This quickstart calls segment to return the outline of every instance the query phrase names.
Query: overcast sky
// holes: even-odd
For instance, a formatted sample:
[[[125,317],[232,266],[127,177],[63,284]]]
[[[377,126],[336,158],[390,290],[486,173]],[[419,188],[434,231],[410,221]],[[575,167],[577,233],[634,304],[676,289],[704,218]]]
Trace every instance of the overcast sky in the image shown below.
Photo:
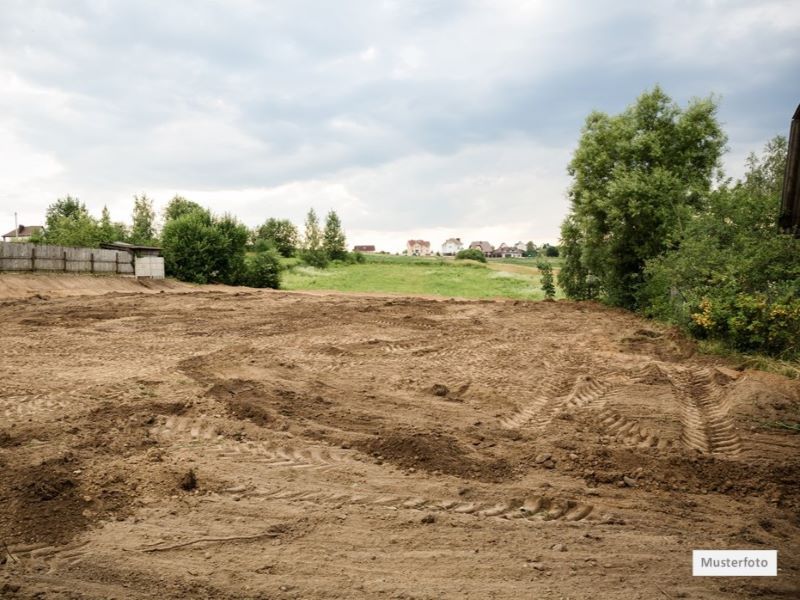
[[[567,165],[585,117],[593,109],[616,113],[657,82],[681,105],[694,96],[719,95],[730,148],[725,163],[728,174],[741,175],[743,158],[776,134],[788,132],[788,121],[800,99],[800,1],[587,1],[504,0],[226,1],[1,0],[0,5],[0,230],[11,230],[15,210],[22,224],[42,224],[46,206],[62,195],[79,196],[96,215],[106,203],[115,220],[129,221],[133,194],[147,192],[160,210],[176,192],[253,226],[272,216],[289,218],[300,224],[308,208],[339,211],[351,242],[397,251],[408,238],[430,239],[435,247],[452,235],[467,240],[555,242],[566,209]]]

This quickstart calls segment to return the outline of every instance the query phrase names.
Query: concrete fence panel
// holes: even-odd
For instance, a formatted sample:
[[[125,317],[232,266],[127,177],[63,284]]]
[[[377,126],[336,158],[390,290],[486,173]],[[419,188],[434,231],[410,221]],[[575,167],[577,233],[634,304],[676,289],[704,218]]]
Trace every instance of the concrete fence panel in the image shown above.
[[[134,257],[130,252],[103,249],[81,248],[14,242],[0,242],[0,271],[39,271],[130,275],[134,275]]]

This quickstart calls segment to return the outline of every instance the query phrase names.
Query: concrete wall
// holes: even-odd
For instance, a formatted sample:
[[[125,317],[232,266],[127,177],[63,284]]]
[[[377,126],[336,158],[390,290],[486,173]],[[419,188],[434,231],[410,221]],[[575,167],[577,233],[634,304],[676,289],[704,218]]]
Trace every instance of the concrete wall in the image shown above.
[[[156,279],[164,279],[165,275],[164,266],[164,261],[163,257],[153,256],[140,256],[135,259],[135,273],[136,277],[144,277]]]
[[[0,242],[0,271],[23,271],[80,272],[130,275],[134,274],[133,256],[128,252],[102,249],[78,248],[15,242]]]

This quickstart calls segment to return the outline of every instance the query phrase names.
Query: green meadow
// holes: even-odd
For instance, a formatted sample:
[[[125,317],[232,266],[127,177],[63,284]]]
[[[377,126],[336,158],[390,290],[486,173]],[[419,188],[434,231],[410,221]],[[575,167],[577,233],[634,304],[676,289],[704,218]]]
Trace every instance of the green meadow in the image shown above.
[[[287,269],[283,274],[281,288],[289,290],[309,290],[420,295],[465,298],[504,298],[528,300],[539,300],[544,298],[540,283],[540,277],[535,260],[517,261],[491,261],[487,264],[470,261],[458,261],[451,259],[396,256],[386,255],[368,255],[364,264],[333,264],[325,269],[319,269],[291,261],[287,262]],[[557,297],[562,297],[559,289]]]

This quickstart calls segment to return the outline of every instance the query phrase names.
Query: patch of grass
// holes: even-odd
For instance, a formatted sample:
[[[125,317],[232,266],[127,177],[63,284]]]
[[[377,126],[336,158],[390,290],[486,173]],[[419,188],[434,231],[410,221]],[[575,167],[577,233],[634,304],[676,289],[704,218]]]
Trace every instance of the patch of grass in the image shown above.
[[[724,357],[739,363],[741,367],[756,369],[774,373],[785,376],[791,379],[800,379],[800,362],[780,359],[760,354],[746,354],[733,350],[720,341],[716,340],[698,340],[698,347],[701,352]]]
[[[498,269],[499,264],[490,269],[486,265],[476,262],[434,257],[411,257],[387,255],[370,255],[365,264],[335,265],[323,270],[300,266],[296,266],[285,272],[282,281],[282,288],[289,290],[317,290],[374,293],[389,293],[469,298],[504,298],[530,300],[543,300],[538,271],[508,272]]]

